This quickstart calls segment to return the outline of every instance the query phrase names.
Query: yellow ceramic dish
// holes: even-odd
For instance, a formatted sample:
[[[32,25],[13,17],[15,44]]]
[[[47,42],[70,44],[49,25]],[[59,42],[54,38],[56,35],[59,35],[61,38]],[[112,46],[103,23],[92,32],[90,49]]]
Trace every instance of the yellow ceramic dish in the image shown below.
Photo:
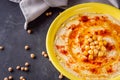
[[[57,69],[59,71],[68,78],[72,80],[80,80],[79,78],[70,73],[66,70],[60,65],[55,53],[54,50],[53,43],[54,45],[54,39],[57,31],[61,25],[65,21],[72,16],[76,14],[87,12],[92,13],[97,13],[108,14],[112,16],[120,21],[120,10],[116,8],[106,4],[96,3],[90,2],[92,3],[86,3],[77,5],[70,8],[61,13],[53,22],[50,27],[47,34],[46,41],[46,46],[49,57],[52,63]],[[120,80],[120,76],[117,77],[111,80]]]

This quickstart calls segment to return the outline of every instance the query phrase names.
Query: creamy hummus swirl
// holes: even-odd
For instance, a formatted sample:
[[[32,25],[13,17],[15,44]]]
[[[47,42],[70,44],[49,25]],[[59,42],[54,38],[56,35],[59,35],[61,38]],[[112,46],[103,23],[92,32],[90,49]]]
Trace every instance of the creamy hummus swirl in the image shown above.
[[[117,76],[120,75],[120,22],[115,19],[109,15],[103,14],[89,13],[85,13],[83,14],[79,14],[72,17],[63,23],[56,34],[54,43],[54,47],[57,55],[59,59],[60,63],[65,69],[81,79],[90,80],[107,80],[109,79]]]

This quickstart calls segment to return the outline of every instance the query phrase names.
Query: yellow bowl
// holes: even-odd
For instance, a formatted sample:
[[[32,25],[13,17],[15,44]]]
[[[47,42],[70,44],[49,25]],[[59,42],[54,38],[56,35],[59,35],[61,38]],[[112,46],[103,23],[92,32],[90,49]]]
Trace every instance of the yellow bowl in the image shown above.
[[[72,80],[80,80],[79,78],[70,73],[66,70],[60,65],[55,53],[53,45],[54,43],[54,39],[57,31],[60,27],[62,23],[72,16],[76,14],[88,12],[89,13],[97,13],[108,14],[112,16],[120,21],[120,10],[116,8],[106,4],[98,3],[90,2],[92,3],[89,3],[79,4],[68,9],[63,12],[54,20],[49,29],[47,34],[46,41],[46,46],[48,54],[49,57],[52,63],[58,71],[59,71],[68,78]],[[111,80],[120,80],[120,76],[117,77]]]

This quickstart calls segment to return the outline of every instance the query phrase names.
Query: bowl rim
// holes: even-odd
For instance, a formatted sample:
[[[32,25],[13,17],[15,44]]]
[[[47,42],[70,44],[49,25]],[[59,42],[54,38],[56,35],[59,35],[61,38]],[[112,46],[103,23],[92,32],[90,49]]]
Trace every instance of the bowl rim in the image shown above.
[[[53,44],[54,46],[54,39],[57,31],[60,27],[61,24],[66,20],[73,15],[75,15],[76,13],[77,12],[77,14],[80,13],[83,13],[89,11],[87,12],[92,12],[105,14],[109,14],[114,17],[120,21],[120,17],[119,13],[120,15],[120,10],[110,5],[101,3],[94,2],[90,2],[88,3],[84,3],[76,5],[67,9],[61,13],[59,13],[61,14],[57,16],[50,26],[47,33],[46,40],[46,48],[48,55],[50,59],[50,60],[56,69],[61,73],[68,78],[72,80],[80,80],[79,78],[68,72],[59,64],[59,62],[56,57],[55,53],[53,49],[54,49]],[[117,77],[113,80],[117,80],[120,79],[120,75],[119,77]],[[78,10],[83,12],[78,12],[77,11]],[[60,26],[57,26],[58,25]]]

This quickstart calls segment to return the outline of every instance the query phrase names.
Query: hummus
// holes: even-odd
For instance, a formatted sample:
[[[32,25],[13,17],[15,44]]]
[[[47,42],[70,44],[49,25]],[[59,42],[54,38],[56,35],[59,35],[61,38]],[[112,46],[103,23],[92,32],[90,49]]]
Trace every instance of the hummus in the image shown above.
[[[55,38],[54,45],[55,51],[59,60],[60,64],[69,72],[72,74],[73,74],[81,79],[88,80],[107,80],[115,77],[119,75],[120,75],[120,22],[115,19],[109,15],[105,14],[89,13],[85,13],[83,14],[79,14],[72,17],[63,23],[57,32]]]

